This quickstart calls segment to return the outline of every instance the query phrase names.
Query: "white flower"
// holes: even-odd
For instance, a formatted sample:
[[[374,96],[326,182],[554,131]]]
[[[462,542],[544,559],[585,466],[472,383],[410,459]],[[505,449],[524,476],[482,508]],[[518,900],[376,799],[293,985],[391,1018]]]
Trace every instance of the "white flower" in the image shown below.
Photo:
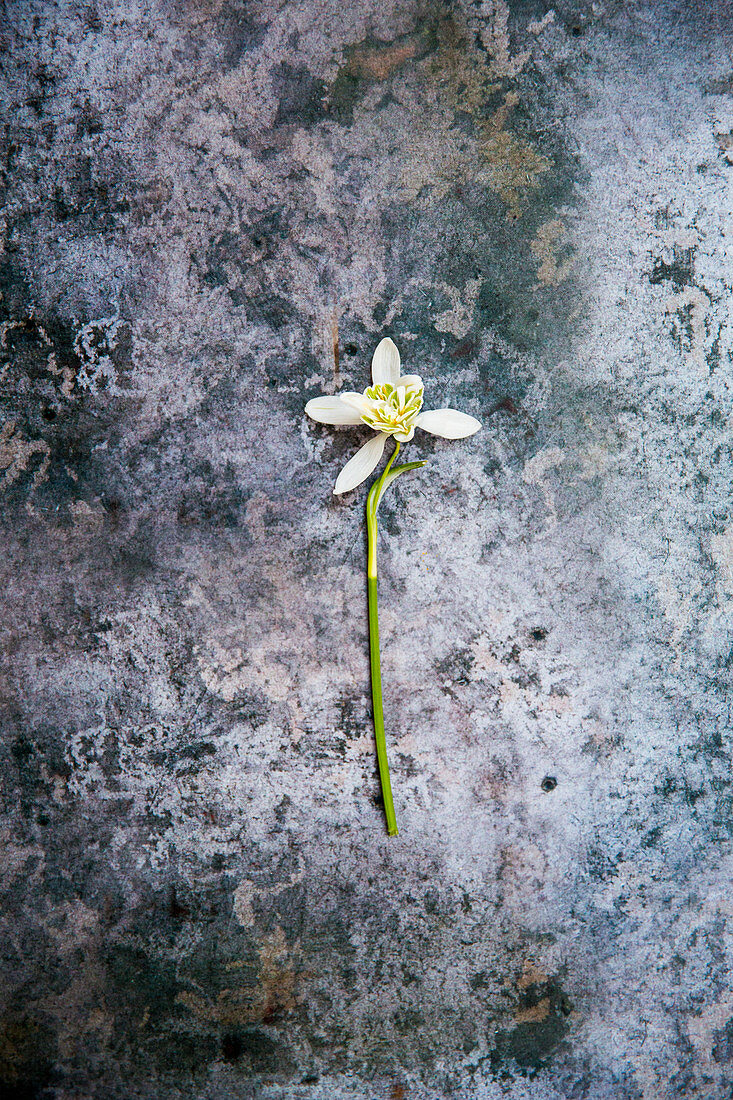
[[[478,431],[482,424],[474,417],[450,408],[421,412],[424,389],[422,379],[416,375],[400,376],[400,353],[391,338],[384,338],[376,348],[372,361],[372,385],[362,393],[350,392],[310,400],[305,407],[306,414],[319,423],[334,425],[357,425],[363,422],[373,428],[377,434],[360,448],[341,471],[334,489],[334,494],[342,494],[355,488],[371,474],[381,460],[387,437],[392,435],[399,443],[411,440],[416,426],[442,438],[455,439],[467,437]]]

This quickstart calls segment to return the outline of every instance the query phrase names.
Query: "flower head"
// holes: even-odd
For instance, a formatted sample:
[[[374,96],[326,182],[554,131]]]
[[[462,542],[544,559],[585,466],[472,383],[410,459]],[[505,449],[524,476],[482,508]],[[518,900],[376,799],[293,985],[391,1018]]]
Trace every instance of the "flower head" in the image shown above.
[[[362,393],[346,391],[334,396],[313,399],[306,404],[305,413],[319,423],[335,425],[357,425],[364,422],[378,433],[360,448],[340,473],[334,489],[335,494],[344,493],[356,487],[371,474],[381,459],[387,437],[392,436],[400,443],[412,439],[416,426],[442,438],[457,439],[473,435],[481,426],[480,422],[467,414],[448,408],[422,412],[424,385],[419,375],[400,375],[400,353],[391,338],[385,338],[378,344],[372,359],[372,385]]]

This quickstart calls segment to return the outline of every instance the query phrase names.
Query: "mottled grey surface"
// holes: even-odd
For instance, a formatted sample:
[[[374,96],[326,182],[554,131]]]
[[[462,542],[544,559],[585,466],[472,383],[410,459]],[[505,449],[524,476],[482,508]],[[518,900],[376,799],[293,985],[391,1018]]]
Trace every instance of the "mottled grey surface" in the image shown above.
[[[4,72],[0,312],[3,664],[0,1094],[4,1100],[469,1100],[645,1100],[733,1096],[730,696],[733,643],[732,384],[733,6],[661,0],[477,2],[144,0],[4,3],[0,61]],[[308,397],[366,385],[372,347],[388,333],[427,383],[427,405],[452,404],[483,419],[483,432],[456,444],[419,434],[404,453],[430,465],[402,480],[383,504],[381,600],[386,713],[400,837],[385,837],[374,759],[367,657],[362,490],[337,500],[331,485],[364,433],[318,427],[302,416]]]

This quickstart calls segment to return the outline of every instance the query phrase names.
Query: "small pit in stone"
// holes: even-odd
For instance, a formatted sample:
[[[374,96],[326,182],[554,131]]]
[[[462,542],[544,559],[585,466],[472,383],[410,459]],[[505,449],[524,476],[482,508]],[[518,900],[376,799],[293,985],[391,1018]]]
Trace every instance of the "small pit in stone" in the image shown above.
[[[543,792],[548,793],[554,790],[557,786],[557,778],[549,775],[544,777],[540,785]]]

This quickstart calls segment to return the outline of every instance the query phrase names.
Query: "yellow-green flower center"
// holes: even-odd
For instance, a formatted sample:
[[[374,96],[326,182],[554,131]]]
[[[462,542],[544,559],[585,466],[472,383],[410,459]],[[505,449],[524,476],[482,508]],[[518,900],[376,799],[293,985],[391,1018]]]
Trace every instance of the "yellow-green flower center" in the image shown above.
[[[364,391],[364,396],[370,400],[370,409],[362,415],[362,420],[376,430],[391,434],[395,433],[409,434],[422,407],[424,389],[422,385],[401,385],[395,386],[388,383],[372,386]]]

